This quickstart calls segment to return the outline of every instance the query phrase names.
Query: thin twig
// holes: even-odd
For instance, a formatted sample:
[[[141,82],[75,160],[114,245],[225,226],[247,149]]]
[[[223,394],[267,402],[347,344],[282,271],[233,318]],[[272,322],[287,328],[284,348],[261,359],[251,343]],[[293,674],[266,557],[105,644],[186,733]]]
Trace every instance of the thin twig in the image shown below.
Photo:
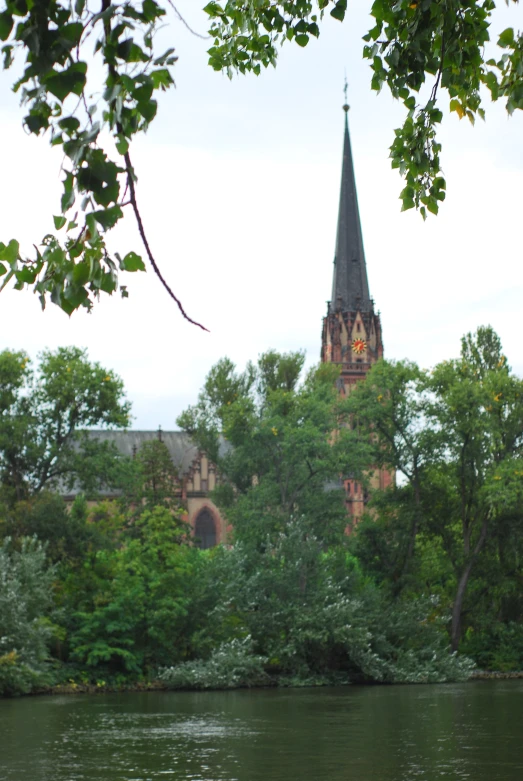
[[[128,151],[124,155],[127,171],[127,178],[131,202],[142,241],[153,269],[163,286],[170,296],[176,303],[183,317],[192,324],[197,326],[208,333],[208,329],[201,324],[189,317],[185,311],[180,301],[173,292],[161,273],[150,248],[145,232],[141,216],[138,207],[134,179],[134,171]]]
[[[210,39],[212,37],[209,35],[203,35],[198,33],[190,27],[190,26],[180,13],[177,8],[174,4],[172,0],[167,0],[175,12],[179,19],[192,34],[197,37],[201,39],[206,40]]]

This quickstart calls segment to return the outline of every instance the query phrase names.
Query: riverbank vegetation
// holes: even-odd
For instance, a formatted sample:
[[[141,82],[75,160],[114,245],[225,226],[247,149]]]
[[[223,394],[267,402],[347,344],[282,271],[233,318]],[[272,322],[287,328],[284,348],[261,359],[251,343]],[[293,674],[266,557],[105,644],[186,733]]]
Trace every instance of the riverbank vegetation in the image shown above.
[[[127,461],[109,447],[94,447],[83,432],[90,425],[125,425],[129,410],[120,380],[76,350],[45,354],[35,373],[23,353],[0,353],[0,692],[7,695],[59,686],[82,689],[147,685],[195,689],[358,682],[430,682],[467,679],[473,666],[503,672],[523,669],[523,534],[523,383],[511,371],[493,329],[483,328],[463,339],[460,357],[425,371],[411,363],[380,361],[347,399],[337,393],[335,367],[323,365],[303,376],[304,355],[267,353],[241,373],[225,358],[211,370],[196,404],[180,416],[179,423],[216,464],[221,480],[212,497],[232,526],[230,545],[200,550],[173,495],[173,467],[163,442],[151,441]],[[341,475],[359,480],[365,491],[365,516],[351,532]],[[383,492],[373,490],[369,464],[396,472],[396,485]],[[104,502],[95,491],[117,488],[119,498]],[[68,506],[62,497],[65,485],[75,486],[76,499]]]

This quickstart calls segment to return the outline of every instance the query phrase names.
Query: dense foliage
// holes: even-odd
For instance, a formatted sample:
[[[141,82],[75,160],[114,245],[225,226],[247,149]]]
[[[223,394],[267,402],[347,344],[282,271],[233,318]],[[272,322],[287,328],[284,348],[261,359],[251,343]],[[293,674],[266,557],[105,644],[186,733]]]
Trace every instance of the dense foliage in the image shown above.
[[[400,595],[403,591],[436,590],[453,607],[450,632],[453,649],[457,649],[464,634],[470,638],[477,632],[494,637],[489,627],[523,619],[520,583],[521,532],[523,520],[523,381],[512,373],[497,336],[491,328],[480,328],[475,335],[468,334],[462,341],[461,358],[439,364],[430,373],[410,364],[381,362],[372,369],[367,378],[350,397],[349,405],[361,428],[375,445],[374,461],[401,472],[405,481],[388,495],[375,497],[374,512],[355,538],[355,550],[368,568]]]
[[[87,435],[86,429],[128,426],[130,406],[125,399],[122,380],[113,373],[87,359],[86,351],[73,347],[43,352],[36,371],[25,353],[6,350],[0,353],[0,486],[3,498],[20,500],[36,495],[46,488],[59,486],[65,491],[76,483],[87,490],[98,487],[103,474],[110,480],[115,453],[110,447],[101,445]]]
[[[0,276],[4,274],[3,287],[12,280],[17,290],[30,285],[44,306],[49,299],[69,314],[80,307],[90,308],[101,293],[127,295],[126,286],[119,283],[118,272],[145,270],[144,260],[136,250],[122,256],[109,250],[105,236],[129,211],[133,213],[149,263],[184,316],[193,323],[164,279],[151,249],[139,209],[136,186],[137,176],[131,157],[132,142],[146,130],[157,114],[159,94],[173,86],[174,47],[158,51],[155,34],[168,20],[168,11],[180,15],[173,4],[148,0],[92,3],[87,0],[4,0],[0,12],[0,30],[4,69],[17,63],[19,75],[14,84],[26,112],[23,121],[26,133],[47,134],[51,144],[64,150],[63,190],[59,212],[54,218],[54,232],[46,234],[32,256],[24,256],[16,239],[0,244]],[[472,121],[484,115],[482,88],[487,89],[492,100],[505,99],[508,112],[523,108],[523,37],[511,27],[499,32],[495,57],[486,60],[485,49],[490,39],[495,0],[400,0],[396,3],[374,0],[369,9],[373,25],[364,39],[363,56],[370,62],[372,90],[388,87],[393,97],[402,101],[407,113],[403,126],[396,130],[391,149],[392,164],[406,180],[401,194],[403,209],[418,207],[424,218],[428,212],[436,213],[447,189],[440,165],[440,144],[435,130],[442,119],[441,92],[449,98],[449,110]],[[326,13],[341,22],[347,14],[347,0],[229,0],[221,4],[212,0],[204,8],[212,41],[208,61],[216,71],[260,73],[262,67],[275,64],[279,45],[290,39],[301,47],[320,34],[321,21]]]
[[[494,331],[485,327],[463,339],[461,357],[424,372],[412,364],[380,361],[347,398],[337,394],[335,367],[323,365],[303,376],[303,355],[269,352],[241,372],[225,358],[211,370],[197,402],[179,420],[214,461],[221,479],[212,497],[233,527],[228,545],[200,551],[191,535],[175,486],[176,476],[165,445],[157,440],[144,445],[133,460],[119,459],[120,492],[117,500],[90,502],[80,493],[68,508],[60,496],[27,479],[22,499],[7,489],[0,520],[0,691],[10,695],[53,684],[118,686],[149,682],[172,688],[228,688],[238,686],[373,682],[430,682],[467,679],[475,662],[484,668],[506,671],[523,668],[522,534],[523,518],[523,382],[512,374]],[[370,498],[364,518],[350,533],[342,477],[348,475],[368,486]],[[395,470],[398,484],[383,492],[371,489],[371,471],[378,466]],[[15,382],[2,395],[5,413],[19,409]],[[21,364],[8,362],[16,377]]]
[[[336,369],[325,364],[300,381],[303,356],[267,353],[240,375],[228,360],[221,361],[210,373],[197,404],[178,420],[211,453],[226,481],[214,494],[233,524],[235,545],[214,558],[214,577],[219,579],[221,599],[211,614],[210,630],[214,628],[216,642],[248,638],[254,655],[266,659],[265,671],[272,671],[282,681],[322,681],[375,680],[397,681],[443,680],[467,675],[467,665],[447,653],[441,617],[431,617],[435,606],[428,598],[393,601],[364,576],[358,560],[347,551],[351,540],[346,534],[348,520],[340,476],[349,472],[362,477],[372,455],[372,444],[367,437],[354,436],[349,405],[335,390]],[[171,683],[182,680],[188,666],[163,673]],[[226,435],[228,448],[219,438]],[[211,654],[209,665],[217,663]]]
[[[0,695],[31,691],[34,685],[45,678],[45,663],[48,657],[48,642],[51,634],[48,615],[52,605],[52,583],[55,570],[47,565],[44,547],[34,538],[22,538],[20,551],[15,549],[11,540],[7,537],[0,548]]]

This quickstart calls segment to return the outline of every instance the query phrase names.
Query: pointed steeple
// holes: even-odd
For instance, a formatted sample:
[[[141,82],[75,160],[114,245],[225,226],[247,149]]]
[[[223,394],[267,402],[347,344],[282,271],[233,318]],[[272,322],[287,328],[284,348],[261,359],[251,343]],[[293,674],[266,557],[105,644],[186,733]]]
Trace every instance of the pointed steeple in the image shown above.
[[[331,310],[370,312],[372,308],[369,291],[364,250],[358,205],[353,160],[348,125],[348,113],[349,107],[346,102],[343,107],[345,114],[344,146],[338,221],[331,305]]]
[[[341,395],[349,395],[358,383],[364,380],[373,365],[382,357],[384,353],[380,313],[374,310],[374,301],[370,298],[358,205],[354,170],[347,115],[349,108],[346,97],[347,84],[345,84],[345,122],[343,160],[332,296],[326,315],[323,319],[321,361],[337,366],[339,373],[336,386]],[[349,526],[353,528],[364,513],[367,500],[367,492],[353,476],[347,475],[342,479],[346,494],[346,503],[350,518]],[[390,471],[369,466],[370,484],[374,487],[385,488],[394,482],[394,475]]]

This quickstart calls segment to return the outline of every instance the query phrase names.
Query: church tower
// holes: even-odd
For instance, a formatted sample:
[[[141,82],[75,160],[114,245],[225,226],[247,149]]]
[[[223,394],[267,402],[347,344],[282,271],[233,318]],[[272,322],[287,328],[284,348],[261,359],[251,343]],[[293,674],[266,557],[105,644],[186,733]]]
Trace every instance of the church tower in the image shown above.
[[[348,107],[347,103],[343,106],[345,118],[342,174],[333,276],[332,294],[323,323],[321,361],[325,363],[336,363],[340,368],[339,391],[346,396],[356,382],[364,379],[371,366],[383,355],[382,331],[379,311],[375,311],[374,302],[370,295],[359,212],[354,169],[348,124]],[[349,477],[344,482],[349,513],[355,523],[363,512],[367,497],[361,484]],[[392,482],[392,474],[381,470],[372,472],[371,482],[382,490]]]
[[[374,300],[370,297],[357,196],[354,169],[348,125],[348,113],[349,107],[346,103],[343,107],[345,114],[344,147],[335,256],[334,261],[332,295],[323,324],[321,361],[337,363],[341,369],[341,379],[340,390],[344,393],[350,392],[350,386],[364,378],[371,365],[383,355],[382,333],[379,313],[374,311]]]

